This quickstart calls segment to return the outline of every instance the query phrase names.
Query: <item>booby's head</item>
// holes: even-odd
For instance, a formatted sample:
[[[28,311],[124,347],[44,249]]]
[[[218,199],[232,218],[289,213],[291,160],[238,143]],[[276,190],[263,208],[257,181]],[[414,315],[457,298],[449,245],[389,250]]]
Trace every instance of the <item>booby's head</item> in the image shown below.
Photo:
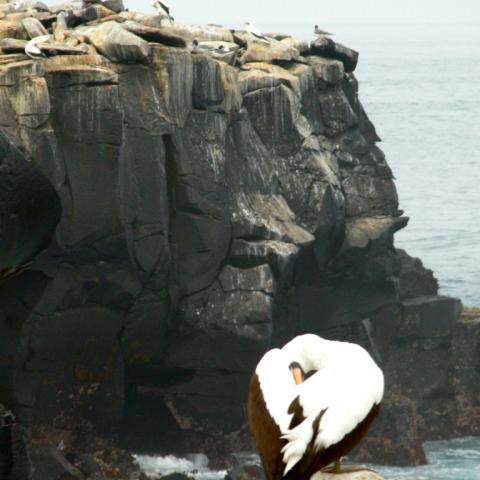
[[[317,371],[323,368],[326,364],[328,360],[329,341],[322,338],[316,335],[310,334],[304,334],[296,337],[285,345],[281,350],[286,355],[290,362],[290,366],[292,365],[300,367],[303,372],[303,380],[306,376],[305,372]],[[298,373],[296,378],[300,378],[300,373]],[[294,370],[291,371],[295,378]]]
[[[244,24],[248,27],[250,27],[254,24],[250,21],[245,21]]]

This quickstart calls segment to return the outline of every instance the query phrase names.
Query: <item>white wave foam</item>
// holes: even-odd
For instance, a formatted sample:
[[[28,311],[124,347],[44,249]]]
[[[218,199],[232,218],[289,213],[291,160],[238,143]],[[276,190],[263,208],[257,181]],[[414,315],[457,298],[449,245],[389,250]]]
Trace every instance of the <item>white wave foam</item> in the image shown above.
[[[199,480],[216,479],[224,479],[226,471],[212,471],[208,469],[208,458],[203,454],[193,454],[186,457],[188,458],[179,458],[172,455],[163,456],[141,455],[134,455],[135,459],[141,470],[148,476],[152,478],[156,478],[174,473],[182,473],[193,477]]]

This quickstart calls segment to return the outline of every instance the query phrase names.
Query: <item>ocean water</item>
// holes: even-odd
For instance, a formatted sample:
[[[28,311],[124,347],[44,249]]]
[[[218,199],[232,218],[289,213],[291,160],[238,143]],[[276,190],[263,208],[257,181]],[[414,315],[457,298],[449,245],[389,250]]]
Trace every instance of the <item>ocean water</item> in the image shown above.
[[[396,244],[414,256],[420,257],[428,268],[433,269],[441,284],[441,293],[461,298],[466,306],[480,306],[480,81],[480,23],[465,24],[325,24],[319,26],[334,33],[334,39],[361,52],[356,75],[360,83],[360,97],[383,142],[381,146],[395,175],[400,199],[400,206],[411,219],[408,227],[397,234]],[[290,33],[305,39],[312,39],[312,25],[261,25],[263,31],[280,31]]]
[[[384,476],[385,480],[480,480],[480,438],[469,437],[447,441],[429,442],[424,443],[429,463],[428,465],[414,468],[394,468],[373,466],[373,468]]]
[[[409,468],[388,467],[371,465],[370,467],[377,471],[387,480],[480,480],[480,438],[470,437],[446,441],[426,442],[425,447],[429,463],[425,466]],[[137,456],[137,461],[144,472],[152,478],[177,472],[190,475],[199,480],[221,480],[225,477],[226,471],[211,471],[208,467],[208,459],[203,455],[194,455],[187,458],[177,458],[173,456],[160,457],[148,456]]]

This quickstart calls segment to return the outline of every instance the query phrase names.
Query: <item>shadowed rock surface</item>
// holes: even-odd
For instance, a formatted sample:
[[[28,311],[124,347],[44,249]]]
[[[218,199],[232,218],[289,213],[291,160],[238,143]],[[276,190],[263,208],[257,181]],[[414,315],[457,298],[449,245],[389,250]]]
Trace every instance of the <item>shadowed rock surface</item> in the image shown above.
[[[246,427],[245,405],[249,376],[265,350],[303,332],[360,343],[373,354],[386,373],[388,395],[378,425],[356,456],[377,462],[420,464],[425,460],[421,440],[479,432],[478,377],[471,366],[478,363],[478,321],[457,321],[462,307],[459,300],[437,296],[438,286],[430,270],[394,247],[393,236],[408,220],[399,209],[393,175],[378,144],[379,139],[360,102],[354,73],[359,54],[328,39],[318,39],[309,46],[283,34],[268,42],[251,41],[245,33],[214,26],[162,25],[156,16],[109,10],[105,3],[69,13],[55,37],[69,47],[86,46],[79,55],[59,55],[35,62],[18,52],[0,55],[0,127],[8,137],[17,139],[61,198],[62,216],[49,250],[26,272],[0,285],[0,398],[39,439],[48,424],[50,437],[64,442],[67,451],[85,437],[111,435],[129,449],[148,452],[205,452],[220,464],[229,452],[253,449]],[[11,243],[12,248],[28,245],[6,267],[19,266],[48,244],[58,210],[50,207],[54,194],[47,192],[33,202],[38,209],[46,202],[49,221],[40,222],[46,234]],[[29,37],[20,19],[35,18],[51,32],[52,13],[28,10],[0,20],[8,49]],[[239,48],[232,66],[213,55],[219,41]],[[216,47],[201,53],[189,47],[193,38]],[[1,196],[0,209],[11,208]],[[54,453],[48,462],[60,462]]]

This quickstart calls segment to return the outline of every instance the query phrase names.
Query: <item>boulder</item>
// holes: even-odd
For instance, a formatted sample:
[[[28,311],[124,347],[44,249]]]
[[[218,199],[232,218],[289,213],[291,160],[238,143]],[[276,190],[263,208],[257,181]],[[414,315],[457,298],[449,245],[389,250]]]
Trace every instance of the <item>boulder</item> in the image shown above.
[[[311,52],[313,55],[317,55],[321,57],[328,58],[341,61],[343,64],[346,72],[349,73],[353,72],[356,68],[358,61],[358,52],[335,42],[330,38],[326,36],[319,36],[317,39],[311,42]]]
[[[170,32],[167,28],[159,28],[146,26],[132,20],[128,20],[122,23],[122,27],[126,30],[140,37],[149,42],[157,42],[168,46],[181,47],[185,47],[186,43],[183,38]]]
[[[22,24],[28,35],[31,39],[40,36],[49,34],[47,30],[39,20],[33,17],[31,18],[26,18],[22,20]]]
[[[313,67],[316,77],[319,81],[320,87],[327,87],[339,84],[344,78],[344,64],[340,61],[311,55],[311,56],[306,57],[307,63]]]
[[[383,480],[383,478],[376,472],[365,467],[353,467],[350,472],[347,465],[345,468],[346,471],[339,474],[333,473],[328,473],[320,472],[312,476],[310,480]]]
[[[102,4],[108,9],[116,13],[119,13],[125,10],[123,0],[102,0]]]
[[[9,54],[12,53],[23,53],[24,55],[25,48],[27,44],[27,40],[22,40],[11,38],[5,38],[0,41],[0,47],[3,53]]]
[[[151,48],[146,41],[124,29],[117,23],[112,21],[108,21],[98,26],[89,28],[83,32],[99,52],[113,62],[120,63],[150,63]]]
[[[80,471],[70,464],[61,451],[54,447],[50,446],[36,446],[31,449],[31,455],[34,471],[33,480],[44,480],[48,478],[50,480],[80,480],[84,478]]]
[[[245,54],[245,62],[265,62],[284,61],[288,62],[293,60],[297,60],[299,56],[299,51],[295,48],[284,43],[273,40],[269,42],[262,40],[253,40],[248,42],[247,50]]]

